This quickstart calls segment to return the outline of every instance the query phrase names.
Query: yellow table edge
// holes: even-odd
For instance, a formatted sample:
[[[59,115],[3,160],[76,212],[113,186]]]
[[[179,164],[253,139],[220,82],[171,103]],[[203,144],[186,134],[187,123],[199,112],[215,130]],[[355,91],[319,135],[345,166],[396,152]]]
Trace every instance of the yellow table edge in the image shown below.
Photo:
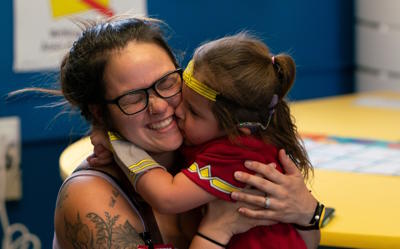
[[[61,154],[59,160],[60,170],[60,174],[62,179],[66,179],[73,171],[77,166],[81,164],[88,156],[92,154],[93,150],[93,146],[90,141],[90,137],[87,136],[78,140],[67,147]],[[71,155],[75,155],[72,158]]]
[[[335,216],[326,227],[321,229],[321,245],[360,248],[400,248],[400,176],[393,176],[355,173],[340,171],[327,171],[323,169],[316,169],[314,182],[312,190],[316,197],[327,205],[336,208]],[[320,135],[380,140],[395,142],[400,142],[400,108],[385,108],[378,106],[372,106],[360,105],[358,101],[368,98],[385,101],[386,100],[400,103],[400,92],[376,91],[295,102],[291,103],[291,110],[300,133],[308,135]]]

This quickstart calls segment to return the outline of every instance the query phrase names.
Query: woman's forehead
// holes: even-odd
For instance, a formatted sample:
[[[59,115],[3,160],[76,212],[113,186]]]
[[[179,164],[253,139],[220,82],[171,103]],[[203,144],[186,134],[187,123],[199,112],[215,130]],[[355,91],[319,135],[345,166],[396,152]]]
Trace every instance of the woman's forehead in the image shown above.
[[[111,95],[113,91],[119,93],[126,91],[143,88],[147,87],[166,73],[175,69],[175,65],[165,50],[157,45],[152,43],[142,43],[132,42],[122,49],[117,51],[111,55],[106,67],[104,75],[107,91]]]

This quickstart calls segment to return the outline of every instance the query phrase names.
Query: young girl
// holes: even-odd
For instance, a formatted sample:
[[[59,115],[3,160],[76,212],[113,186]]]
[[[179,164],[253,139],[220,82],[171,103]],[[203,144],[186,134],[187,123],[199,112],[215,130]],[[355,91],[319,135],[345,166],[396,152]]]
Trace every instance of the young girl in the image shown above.
[[[178,124],[184,136],[185,145],[182,150],[187,168],[173,176],[156,163],[150,156],[134,145],[124,140],[114,133],[109,133],[112,146],[116,160],[131,177],[137,192],[156,210],[166,213],[179,213],[202,205],[216,198],[220,198],[230,201],[230,192],[239,190],[245,186],[234,179],[233,173],[237,170],[251,172],[243,166],[246,159],[267,163],[274,162],[278,170],[283,172],[278,160],[278,149],[285,147],[287,152],[296,163],[306,178],[311,166],[291,118],[289,108],[284,98],[293,84],[295,75],[295,64],[291,57],[283,54],[271,56],[268,47],[259,40],[245,33],[239,34],[206,43],[198,48],[183,74],[182,101],[175,114],[179,119]],[[230,248],[306,248],[305,242],[292,224],[279,223],[271,226],[256,227],[243,234],[234,236],[227,246]],[[169,89],[175,81],[156,82],[153,88],[158,95],[159,87]],[[225,248],[226,241],[218,241],[219,238],[210,238],[200,232],[199,236]],[[264,208],[268,209],[275,205],[267,195]],[[150,104],[150,113],[157,114]],[[138,102],[132,101],[126,105],[134,105]],[[167,122],[164,129],[168,129]]]

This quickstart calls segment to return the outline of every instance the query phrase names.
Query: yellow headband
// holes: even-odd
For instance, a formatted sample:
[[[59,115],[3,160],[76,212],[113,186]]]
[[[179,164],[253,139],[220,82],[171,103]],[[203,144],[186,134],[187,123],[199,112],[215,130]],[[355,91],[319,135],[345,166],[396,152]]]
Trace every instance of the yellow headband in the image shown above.
[[[206,98],[214,102],[216,101],[216,97],[219,93],[193,77],[193,60],[191,60],[185,70],[183,74],[183,78],[186,86],[190,88],[194,91]]]

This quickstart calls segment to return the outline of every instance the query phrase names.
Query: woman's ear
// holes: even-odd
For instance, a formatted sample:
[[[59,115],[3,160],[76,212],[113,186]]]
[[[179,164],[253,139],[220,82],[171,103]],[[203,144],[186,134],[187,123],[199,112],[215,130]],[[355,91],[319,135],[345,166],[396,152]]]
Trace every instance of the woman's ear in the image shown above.
[[[90,111],[94,118],[95,123],[102,125],[104,125],[102,112],[101,109],[100,105],[96,104],[89,104],[89,111]]]

